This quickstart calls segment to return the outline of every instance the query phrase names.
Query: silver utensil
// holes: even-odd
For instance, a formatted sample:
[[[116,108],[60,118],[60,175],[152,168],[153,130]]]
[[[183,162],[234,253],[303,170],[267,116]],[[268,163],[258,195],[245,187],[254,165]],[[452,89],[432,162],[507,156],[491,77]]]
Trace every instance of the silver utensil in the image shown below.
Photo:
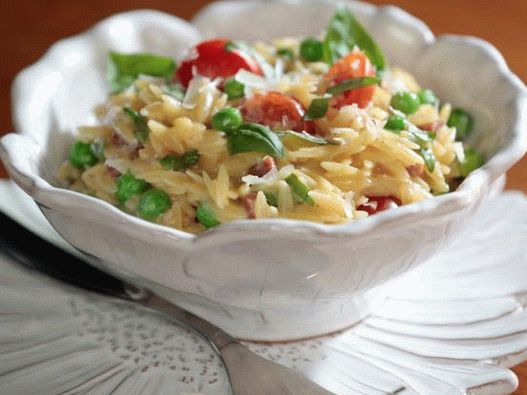
[[[210,343],[222,360],[229,377],[233,393],[237,395],[286,395],[290,394],[313,395],[328,395],[333,394],[308,379],[300,373],[257,355],[221,329],[193,314],[146,290],[124,282],[97,269],[41,239],[4,215],[0,213],[0,250],[21,263],[36,269],[61,280],[88,290],[138,303],[143,306],[161,313],[175,320],[184,326],[193,330]]]

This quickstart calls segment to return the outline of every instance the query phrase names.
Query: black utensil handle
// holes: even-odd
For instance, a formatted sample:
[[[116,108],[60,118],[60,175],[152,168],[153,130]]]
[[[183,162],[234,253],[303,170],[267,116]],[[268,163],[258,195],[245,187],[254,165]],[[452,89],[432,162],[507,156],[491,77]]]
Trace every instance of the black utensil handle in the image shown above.
[[[4,214],[0,212],[0,252],[11,257],[24,264],[50,276],[80,287],[86,290],[112,296],[127,298],[122,281],[94,267],[48,242],[25,228]]]

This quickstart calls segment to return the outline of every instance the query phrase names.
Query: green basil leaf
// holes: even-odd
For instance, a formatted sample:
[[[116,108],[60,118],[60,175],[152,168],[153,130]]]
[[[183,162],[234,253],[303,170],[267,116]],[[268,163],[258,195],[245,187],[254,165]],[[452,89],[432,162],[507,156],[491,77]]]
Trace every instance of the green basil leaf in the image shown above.
[[[188,168],[193,166],[199,162],[199,154],[197,150],[190,150],[179,156],[175,155],[168,155],[159,160],[162,167],[168,170],[182,171]]]
[[[264,192],[265,197],[268,204],[275,207],[278,207],[278,199],[276,194],[272,192]]]
[[[274,67],[267,62],[264,57],[250,46],[250,45],[243,41],[231,41],[225,45],[225,49],[228,51],[238,50],[250,57],[254,59],[259,65],[266,79],[274,79],[275,73]]]
[[[335,14],[331,20],[326,30],[326,34],[323,45],[323,53],[325,62],[331,65],[340,58],[351,52],[356,45],[363,50],[371,61],[376,67],[378,72],[385,69],[387,65],[385,57],[378,45],[359,22],[349,8],[345,6],[338,6]]]
[[[427,170],[431,173],[433,172],[435,168],[436,162],[435,156],[430,148],[422,148],[419,152],[420,154],[423,158],[424,159]]]
[[[244,123],[237,130],[231,131],[228,135],[227,147],[231,155],[243,152],[260,152],[279,157],[283,157],[285,153],[283,145],[279,137],[267,127],[259,124],[251,123]]]
[[[146,140],[150,131],[147,124],[146,118],[136,111],[129,107],[124,107],[123,112],[130,117],[134,124],[134,134],[139,142],[144,143]]]
[[[295,173],[290,174],[285,180],[290,186],[294,196],[299,202],[304,202],[312,206],[314,205],[314,200],[310,197],[308,193],[310,190],[298,177]]]
[[[196,213],[196,218],[204,227],[208,229],[216,226],[221,224],[221,221],[218,220],[212,208],[208,203],[204,202],[200,202],[197,208]]]
[[[161,77],[168,79],[172,78],[176,67],[174,60],[168,57],[145,53],[127,54],[115,52],[110,52],[107,67],[107,80],[113,92],[122,91],[132,84],[140,74]]]
[[[304,117],[305,120],[308,121],[324,117],[328,110],[330,98],[326,97],[318,98],[312,100],[306,113]]]
[[[338,84],[331,87],[327,90],[327,93],[334,95],[340,94],[347,91],[373,85],[379,84],[381,81],[380,77],[368,76],[369,77],[354,78],[345,80]]]
[[[309,134],[305,132],[284,131],[282,132],[276,133],[279,137],[283,138],[289,136],[301,139],[315,144],[324,145],[330,144],[334,145],[338,145],[339,143],[335,141],[326,139],[322,137]]]

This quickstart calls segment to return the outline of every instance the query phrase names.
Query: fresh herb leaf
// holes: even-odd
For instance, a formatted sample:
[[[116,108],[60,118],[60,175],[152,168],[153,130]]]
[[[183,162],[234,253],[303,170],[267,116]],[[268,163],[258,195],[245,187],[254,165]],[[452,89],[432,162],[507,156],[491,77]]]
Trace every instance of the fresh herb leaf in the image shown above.
[[[368,76],[369,77],[354,78],[345,80],[342,82],[329,88],[327,91],[328,94],[335,95],[340,94],[347,91],[373,85],[379,84],[381,81],[380,77]]]
[[[278,207],[278,199],[276,194],[272,192],[264,192],[265,197],[268,204],[275,207]]]
[[[134,127],[134,134],[139,142],[144,143],[146,140],[150,131],[147,124],[146,118],[136,111],[129,107],[124,107],[123,112],[133,121]]]
[[[309,134],[305,132],[283,131],[276,134],[283,139],[289,136],[303,140],[309,142],[316,144],[323,145],[331,144],[336,145],[340,143],[330,140],[325,139],[322,137]]]
[[[254,59],[259,65],[266,79],[274,80],[275,72],[274,67],[267,62],[264,57],[250,46],[250,45],[243,41],[231,41],[225,45],[225,49],[228,51],[238,50],[250,57]]]
[[[285,153],[283,145],[279,137],[267,127],[256,123],[247,123],[241,125],[238,129],[230,132],[227,136],[227,147],[231,155],[243,152],[260,152],[279,157],[283,157]]]
[[[184,101],[183,100],[185,96],[185,92],[183,88],[177,84],[167,84],[165,88],[165,93],[171,96],[180,101]]]
[[[310,190],[298,177],[295,173],[289,175],[285,180],[290,186],[294,196],[299,202],[304,202],[312,206],[314,205],[314,200],[310,197],[308,193]]]
[[[341,5],[337,9],[326,30],[326,35],[323,44],[323,58],[325,62],[331,65],[337,60],[352,51],[355,45],[362,49],[376,67],[378,72],[385,69],[387,65],[386,59],[380,48],[377,44],[357,20],[349,8]]]
[[[330,97],[323,97],[321,98],[317,98],[312,100],[306,113],[304,117],[305,120],[308,121],[324,117],[328,110]]]
[[[431,173],[433,172],[435,168],[436,162],[435,156],[430,148],[421,148],[419,152],[420,154],[423,158],[424,159],[427,170]]]
[[[118,92],[124,90],[134,82],[137,77],[141,74],[171,79],[176,68],[176,64],[172,58],[145,53],[127,54],[115,52],[110,52],[107,67],[107,80],[113,92]]]
[[[196,218],[204,227],[208,229],[216,226],[222,224],[217,218],[212,208],[208,203],[204,202],[200,202],[196,210]]]
[[[190,150],[179,156],[177,155],[168,155],[159,160],[162,167],[168,170],[182,171],[197,164],[199,161],[199,154],[197,150]]]

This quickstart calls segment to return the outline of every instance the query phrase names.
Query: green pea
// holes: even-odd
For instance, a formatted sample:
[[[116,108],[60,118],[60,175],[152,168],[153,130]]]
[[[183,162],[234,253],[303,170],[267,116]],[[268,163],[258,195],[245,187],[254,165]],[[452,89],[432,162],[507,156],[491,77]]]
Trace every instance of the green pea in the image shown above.
[[[228,99],[231,100],[238,99],[244,97],[245,91],[245,84],[241,83],[234,78],[230,78],[225,81],[224,88],[224,92],[228,95]]]
[[[86,168],[92,166],[96,164],[98,160],[92,150],[90,143],[86,143],[81,141],[78,141],[71,147],[69,155],[69,160],[72,165],[77,168]]]
[[[116,188],[117,186],[116,196],[119,202],[124,203],[130,198],[135,195],[137,195],[147,190],[150,185],[145,181],[137,178],[130,173],[126,173],[118,177],[116,181]]]
[[[237,129],[241,126],[242,122],[242,117],[240,112],[238,109],[230,107],[225,107],[219,111],[213,116],[212,121],[212,125],[214,129],[220,130],[228,133]]]
[[[416,112],[419,107],[421,103],[418,96],[414,93],[405,91],[406,92],[399,92],[392,96],[390,104],[393,108],[402,112],[406,114],[412,114]]]
[[[321,41],[315,38],[309,37],[301,41],[300,50],[300,54],[303,59],[310,62],[313,62],[321,60],[323,56],[323,45]]]
[[[470,173],[480,167],[484,164],[484,159],[481,153],[473,148],[468,148],[464,150],[465,156],[464,161],[459,163],[459,168],[460,174],[463,178],[467,177]]]
[[[462,109],[458,108],[453,109],[447,122],[448,127],[456,127],[456,140],[461,141],[465,139],[471,132],[474,125],[474,121],[471,115]]]
[[[418,97],[421,103],[422,104],[426,104],[435,105],[438,101],[435,95],[431,90],[427,89],[423,89],[418,93]]]
[[[200,202],[196,210],[196,219],[207,229],[220,225],[221,223],[216,216],[212,208],[208,203],[204,202]]]
[[[393,132],[397,132],[397,133],[402,130],[406,127],[406,121],[404,117],[394,115],[389,117],[384,127],[387,130],[389,130]]]
[[[156,219],[170,208],[172,204],[170,197],[167,193],[160,189],[155,188],[147,191],[143,194],[139,202],[138,207],[138,212],[141,217],[148,220],[152,221]]]

